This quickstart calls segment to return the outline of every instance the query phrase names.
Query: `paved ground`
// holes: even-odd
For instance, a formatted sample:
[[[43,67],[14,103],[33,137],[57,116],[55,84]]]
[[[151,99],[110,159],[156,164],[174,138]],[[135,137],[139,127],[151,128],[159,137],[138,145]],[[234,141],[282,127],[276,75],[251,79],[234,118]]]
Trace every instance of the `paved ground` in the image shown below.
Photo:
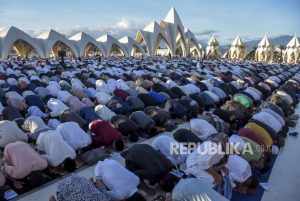
[[[288,136],[286,140],[286,145],[281,149],[273,168],[270,176],[269,183],[272,187],[272,191],[265,191],[263,196],[262,201],[300,201],[300,189],[299,191],[300,183],[300,134],[298,137]],[[300,121],[299,119],[296,128],[290,129],[290,133],[296,131],[300,133]],[[300,115],[300,106],[298,105],[295,113]]]
[[[268,192],[266,190],[263,196],[262,201],[300,201],[300,190],[298,189],[300,185],[300,136],[296,137],[288,136],[286,140],[286,145],[281,149],[274,166],[268,183],[272,186],[272,190]],[[47,201],[51,195],[55,195],[56,189],[58,182],[62,179],[57,179],[39,188],[25,194],[17,198],[16,200],[29,201]],[[94,176],[94,169],[95,165],[89,167],[78,170],[76,174],[89,178]],[[298,123],[296,127],[290,130],[290,132],[296,131],[300,132],[300,124]],[[184,128],[188,127],[188,122],[179,126],[179,128]],[[154,139],[150,139],[140,143],[146,143],[150,144]],[[300,107],[298,106],[295,113],[300,115]],[[120,163],[125,164],[122,158],[117,159]],[[173,134],[168,132],[161,134],[169,135]]]

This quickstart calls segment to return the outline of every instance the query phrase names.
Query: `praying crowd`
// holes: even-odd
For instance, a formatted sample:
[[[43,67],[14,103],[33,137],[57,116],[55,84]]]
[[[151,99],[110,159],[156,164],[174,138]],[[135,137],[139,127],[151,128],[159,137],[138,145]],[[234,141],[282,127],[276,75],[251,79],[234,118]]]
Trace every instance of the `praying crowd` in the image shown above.
[[[299,116],[294,114],[300,92],[300,66],[296,64],[292,65],[256,63],[250,61],[241,63],[225,60],[200,61],[196,58],[166,57],[112,57],[99,59],[91,58],[66,59],[63,64],[59,59],[25,59],[13,58],[0,61],[0,147],[1,151],[0,200],[5,200],[4,193],[11,188],[20,195],[55,179],[71,173],[68,177],[61,179],[56,192],[50,199],[60,201],[119,201],[123,200],[132,201],[155,200],[178,201],[209,200],[216,201],[231,200],[233,192],[248,195],[254,195],[259,185],[258,175],[263,174],[272,168],[271,162],[284,144],[290,127],[295,127]],[[95,180],[77,175],[74,171],[82,167],[95,165],[94,174]],[[218,153],[211,153],[209,149],[215,145],[221,145]],[[124,164],[114,159],[115,154],[124,160]],[[233,153],[225,153],[229,144]],[[179,152],[173,152],[171,147],[178,147]],[[246,147],[252,149],[251,153],[244,151]],[[143,143],[147,139],[154,139],[149,143]],[[188,143],[196,145],[192,150]]]

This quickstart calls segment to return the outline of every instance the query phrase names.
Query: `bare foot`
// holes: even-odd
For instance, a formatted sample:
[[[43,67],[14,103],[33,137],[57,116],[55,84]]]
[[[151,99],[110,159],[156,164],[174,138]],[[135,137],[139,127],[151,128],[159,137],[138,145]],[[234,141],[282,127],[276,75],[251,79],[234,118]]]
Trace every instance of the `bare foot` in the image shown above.
[[[49,199],[49,201],[56,201],[55,197],[52,195]]]
[[[16,189],[20,189],[23,188],[24,182],[14,181],[13,180],[13,184]]]
[[[105,186],[103,182],[101,180],[97,179],[96,178],[95,186],[97,189],[101,189],[105,188]]]

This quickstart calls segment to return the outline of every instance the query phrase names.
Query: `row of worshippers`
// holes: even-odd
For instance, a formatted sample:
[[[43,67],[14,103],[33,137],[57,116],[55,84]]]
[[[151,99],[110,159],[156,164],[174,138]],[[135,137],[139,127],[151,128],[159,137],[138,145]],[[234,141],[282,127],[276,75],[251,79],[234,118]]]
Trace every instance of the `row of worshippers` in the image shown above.
[[[57,67],[46,66],[33,68],[28,66],[5,64],[1,66],[1,84],[0,93],[3,118],[1,133],[1,147],[5,148],[8,144],[19,141],[32,141],[36,143],[36,149],[43,152],[43,158],[47,160],[48,164],[55,167],[63,166],[71,172],[75,169],[74,159],[76,155],[75,150],[81,149],[91,144],[95,147],[105,145],[114,145],[117,150],[121,150],[125,147],[122,139],[123,135],[128,136],[131,141],[136,142],[139,136],[148,137],[155,135],[157,131],[153,125],[167,127],[166,122],[173,117],[188,120],[195,117],[205,109],[213,108],[219,105],[230,96],[234,95],[233,99],[242,103],[247,107],[251,107],[255,101],[259,101],[251,86],[257,81],[261,81],[255,87],[266,94],[271,93],[272,89],[276,88],[281,81],[292,75],[282,69],[278,70],[271,66],[266,69],[259,69],[258,74],[249,74],[250,69],[242,70],[238,67],[234,68],[228,67],[232,72],[226,71],[225,75],[216,73],[225,66],[206,72],[201,72],[203,77],[194,76],[199,73],[196,68],[189,69],[185,67],[174,69],[174,65],[162,69],[150,71],[142,68],[133,73],[128,74],[125,70],[132,72],[131,67],[105,69],[90,67],[86,69],[76,66],[63,71]],[[279,91],[273,100],[279,104],[287,100],[290,104],[286,91],[292,92],[287,85],[284,90]],[[243,114],[229,115],[229,120],[224,118],[224,111],[214,110],[229,123],[234,123],[238,126],[242,122],[236,116],[248,116]],[[214,123],[217,129],[220,121],[214,119]],[[155,73],[164,72],[161,77],[156,77]],[[92,135],[87,135],[87,130],[91,131]],[[115,70],[112,74],[106,73],[111,70]],[[237,113],[241,113],[242,109],[240,107]],[[252,70],[256,70],[256,68],[248,66]],[[28,131],[26,135],[21,129]],[[291,69],[291,72],[296,72],[296,69]],[[280,71],[284,73],[276,76]],[[95,103],[99,104],[94,109]],[[221,125],[221,129],[227,129]],[[15,175],[15,179],[21,178]],[[247,88],[243,91],[238,89]],[[191,73],[186,72],[191,69]],[[102,75],[101,79],[96,79]],[[238,90],[240,94],[235,94]],[[284,97],[282,101],[279,97]],[[48,126],[44,123],[48,121]]]
[[[251,146],[256,147],[254,143],[258,144],[263,147],[266,147],[266,153],[259,153],[259,149],[253,156],[244,156],[246,160],[249,163],[243,163],[246,164],[251,164],[251,167],[254,167],[262,169],[265,165],[265,161],[267,158],[270,151],[269,146],[277,145],[282,147],[282,142],[281,137],[287,134],[287,130],[283,130],[286,121],[291,122],[286,119],[287,115],[292,114],[293,108],[297,103],[297,97],[296,92],[299,87],[299,76],[295,75],[293,79],[284,84],[271,96],[269,98],[267,102],[263,102],[260,106],[260,108],[256,114],[254,114],[250,120],[243,117],[251,117],[250,112],[253,112],[253,106],[257,105],[262,98],[266,94],[260,93],[256,89],[247,88],[243,91],[239,91],[242,93],[234,95],[234,100],[225,105],[221,110],[215,110],[213,114],[206,114],[204,115],[209,116],[213,119],[212,124],[210,125],[215,125],[215,129],[228,129],[228,124],[224,124],[220,119],[220,117],[225,119],[223,121],[227,121],[227,123],[235,122],[233,125],[238,127],[244,124],[241,122],[248,122],[244,128],[239,130],[238,135],[243,137],[235,137],[231,138],[234,139],[241,143],[241,139],[251,144]],[[144,179],[149,179],[152,184],[158,181],[161,181],[161,188],[168,190],[164,185],[170,185],[170,177],[165,178],[161,176],[160,170],[155,170],[155,173],[152,174],[152,167],[148,167],[148,169],[144,167],[141,175],[138,174],[139,170],[134,169],[139,169],[137,164],[143,164],[146,162],[141,163],[141,161],[134,161],[133,162],[129,159],[125,161],[129,164],[128,165],[127,169],[132,171],[141,178],[145,177]],[[179,139],[193,139],[192,142],[195,139],[200,140],[197,142],[201,142],[205,140],[207,141],[213,134],[206,130],[203,133],[205,134],[199,134],[199,136],[194,136],[197,132],[202,133],[198,130],[197,125],[201,125],[206,123],[201,122],[201,124],[197,118],[196,120],[192,119],[190,122],[191,124],[191,128],[194,133],[191,133],[185,130],[182,135],[177,133],[173,136],[179,136]],[[202,178],[208,175],[207,179],[209,175],[202,170],[202,176],[200,172],[199,174],[201,179],[198,180],[194,178],[180,181],[173,192],[176,201],[176,196],[187,196],[182,194],[186,191],[182,192],[182,187],[186,188],[187,193],[190,188],[192,192],[191,186],[201,186],[207,188],[207,186],[202,184],[201,180],[206,180]],[[244,193],[250,192],[257,187],[257,183],[253,177],[247,177],[250,174],[245,174],[247,178],[242,182],[238,182],[237,189]],[[269,94],[288,78],[293,73],[289,73],[279,80],[279,81],[275,79],[267,85],[264,88]],[[133,156],[137,153],[143,153],[143,150],[147,153],[147,148],[151,150],[151,148],[146,146],[140,148],[138,147],[142,145],[136,145],[128,150],[132,150]],[[241,159],[235,155],[228,158],[227,166],[230,166],[230,158],[234,158],[232,160],[240,161],[240,164],[243,164]],[[210,180],[213,178],[213,181],[217,181],[216,183],[220,182],[220,177],[215,173],[211,174],[215,176],[210,176]],[[156,161],[159,164],[166,162],[167,165],[159,165],[160,166],[171,166],[161,157],[154,157],[160,159]],[[149,156],[153,156],[154,152],[148,151],[151,153],[147,158],[145,153],[142,158],[146,158],[147,162],[151,158],[155,158]],[[160,178],[153,181],[151,180],[157,171],[159,174]],[[162,168],[164,173],[164,171],[169,172],[171,168],[167,167],[168,168]],[[246,167],[244,171],[249,173],[249,166],[245,165]],[[210,126],[204,126],[204,129],[213,130]],[[266,126],[276,124],[275,128],[269,128]],[[58,195],[64,195],[64,190],[60,190],[63,192],[58,192]],[[126,158],[129,151],[127,151],[122,155]],[[62,182],[62,189],[66,188],[65,183]],[[167,153],[162,151],[159,147],[155,147],[163,153]],[[186,173],[190,173],[193,171],[189,171],[189,165]],[[181,194],[176,194],[176,188]],[[212,193],[211,197],[212,196],[219,196]],[[231,129],[236,130],[236,127],[232,127]],[[230,167],[236,168],[235,164]],[[196,128],[193,128],[192,124],[194,124]],[[62,200],[67,200],[67,198],[62,198]],[[164,140],[169,140],[171,139],[165,138]],[[243,186],[243,182],[245,182],[245,186]],[[136,164],[134,166],[131,162]],[[113,185],[109,188],[112,189]],[[223,117],[227,115],[227,118]],[[112,178],[110,181],[114,181]],[[110,186],[107,183],[106,186]],[[69,195],[69,192],[65,194]],[[193,175],[197,178],[199,177]],[[211,143],[212,141],[207,142]],[[262,85],[263,83],[259,83]],[[284,113],[281,111],[285,111]],[[217,121],[213,120],[217,119]],[[216,131],[212,131],[213,133]],[[129,156],[130,159],[130,153]],[[134,158],[136,157],[132,156]]]

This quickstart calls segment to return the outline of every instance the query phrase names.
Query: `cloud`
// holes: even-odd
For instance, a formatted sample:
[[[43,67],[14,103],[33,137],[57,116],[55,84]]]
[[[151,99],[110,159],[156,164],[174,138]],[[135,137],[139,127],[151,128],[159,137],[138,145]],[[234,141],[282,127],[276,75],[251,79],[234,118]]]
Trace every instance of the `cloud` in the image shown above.
[[[0,27],[0,32],[6,29],[8,27]]]
[[[193,32],[195,36],[202,45],[202,46],[206,46],[207,42],[212,36],[213,35],[218,38],[220,37],[218,33],[220,33],[220,31],[216,30],[209,30],[211,29],[207,30]]]
[[[116,22],[115,27],[118,29],[130,29],[134,27],[136,27],[135,23],[125,18],[124,18],[120,19],[120,20]]]
[[[197,36],[203,36],[215,34],[221,32],[217,30],[204,30],[202,31],[198,31],[194,32],[194,35]]]
[[[85,32],[89,34],[95,38],[97,38],[102,35],[107,34],[113,35],[114,37],[119,38],[127,35],[132,37],[136,37],[135,36],[138,30],[143,28],[146,24],[146,22],[137,23],[133,21],[129,20],[125,18],[120,18],[120,19],[116,21],[116,22],[109,25],[96,25],[88,27],[79,25],[75,25],[68,27],[49,27],[30,29],[25,30],[28,34],[34,37],[35,37],[42,33],[51,29],[58,31],[58,32],[63,34],[67,37],[71,37],[79,32]]]

